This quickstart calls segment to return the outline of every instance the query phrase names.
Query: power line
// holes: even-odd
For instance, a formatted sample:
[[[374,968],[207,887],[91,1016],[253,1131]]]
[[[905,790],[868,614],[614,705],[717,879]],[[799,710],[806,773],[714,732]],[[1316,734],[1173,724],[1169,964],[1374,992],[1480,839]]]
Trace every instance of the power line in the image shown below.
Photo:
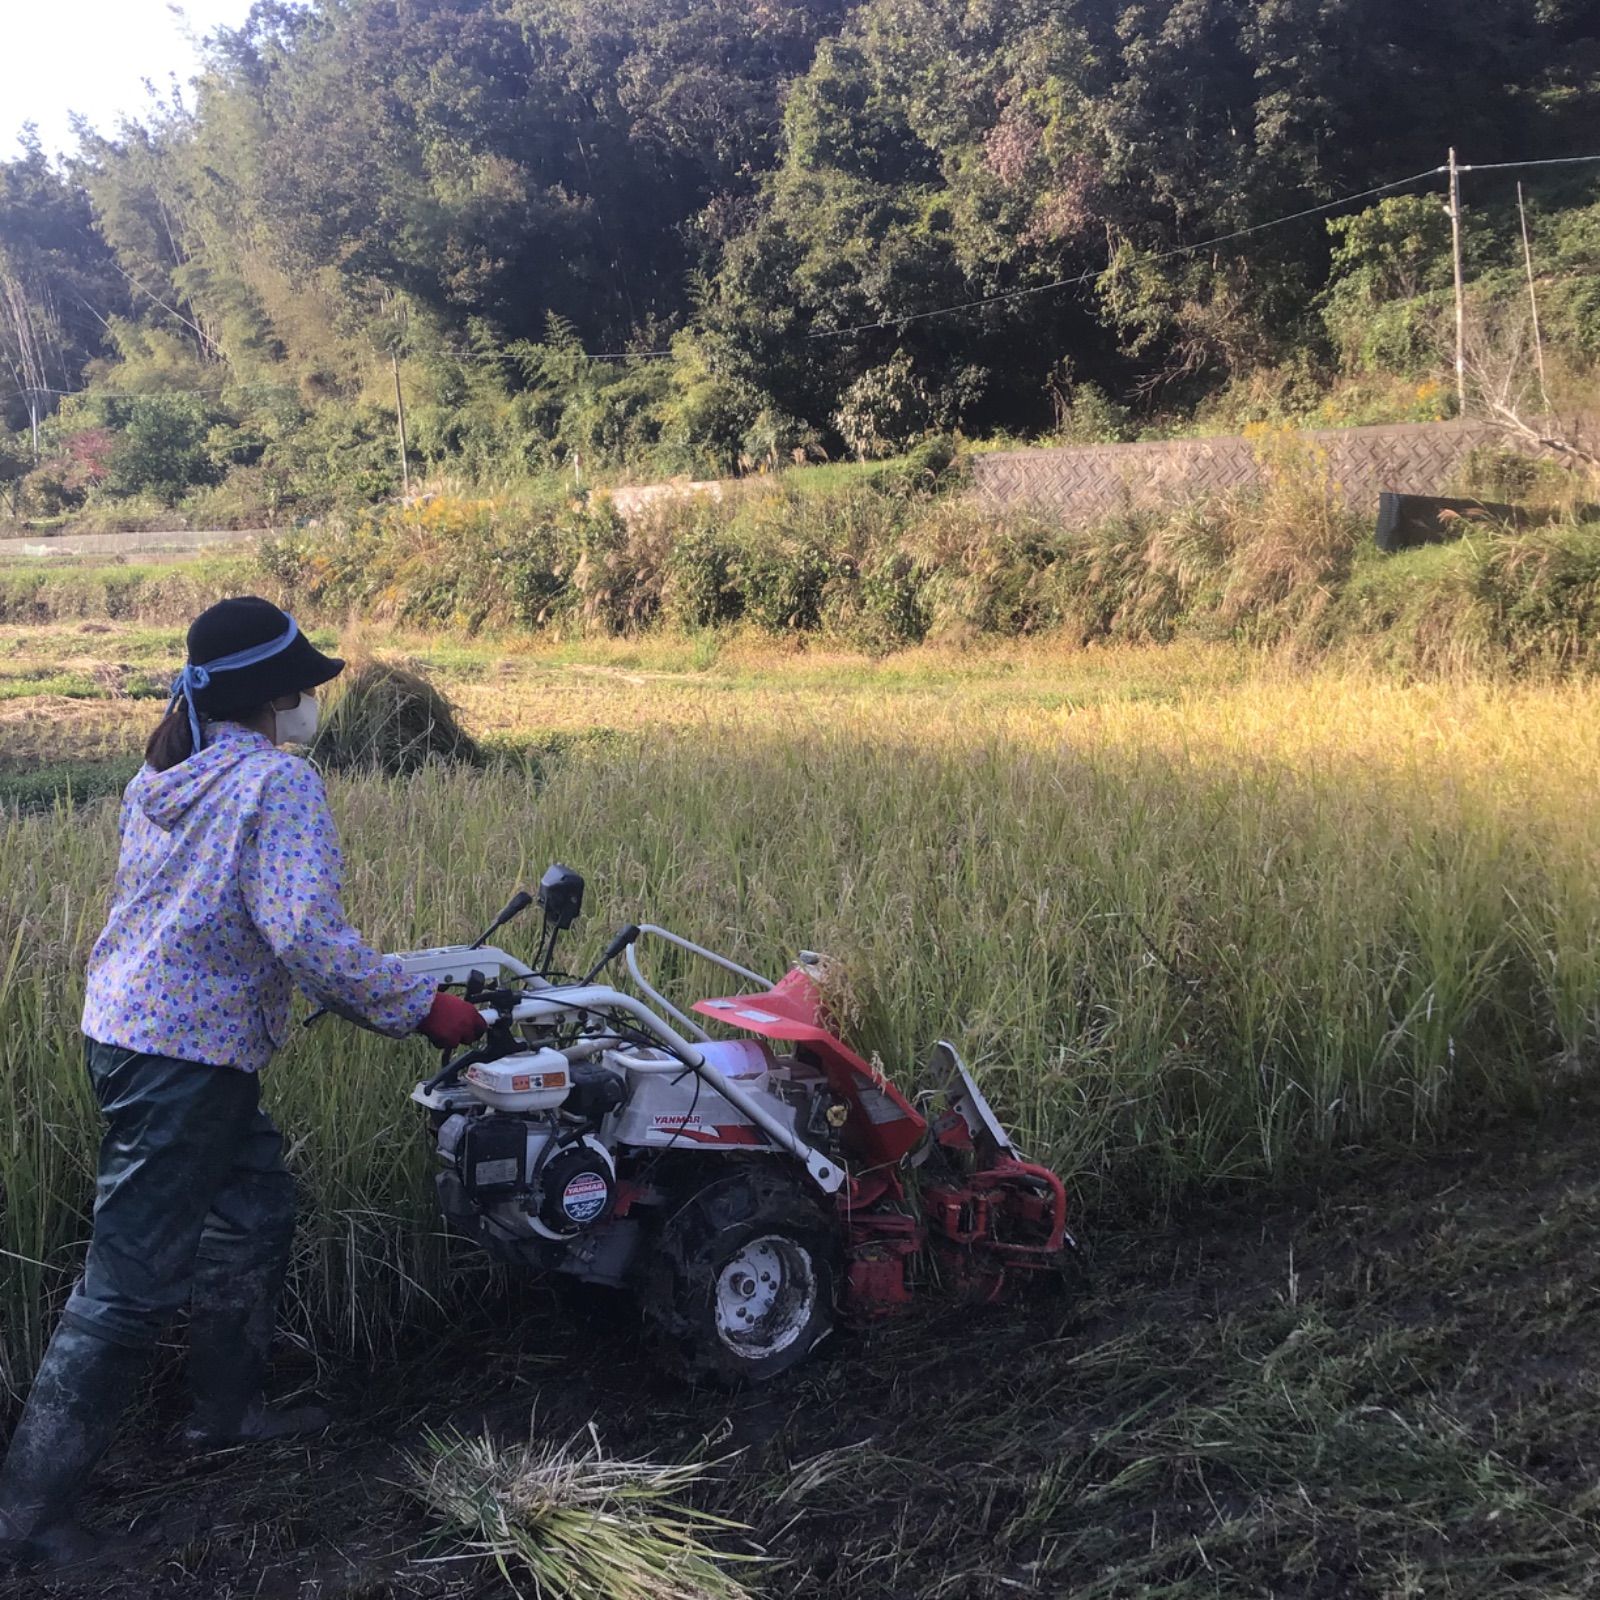
[[[1435,174],[1444,169],[1431,168],[1404,179],[1377,186],[1270,220],[1144,257],[1142,261],[1151,264],[1195,253],[1402,188]],[[904,326],[909,323],[962,312],[1032,295],[1085,284],[1102,276],[1102,269],[1090,269],[1070,277],[996,293],[953,305],[833,330],[825,330],[807,335],[813,339],[844,338],[857,333]]]
[[[97,391],[106,399],[137,399],[151,395],[170,396],[214,397],[242,391],[261,393],[296,393],[299,387],[292,383],[258,383],[230,382],[210,388],[176,388],[164,386],[146,391],[123,391],[105,390]],[[44,386],[36,386],[29,388],[19,388],[1,395],[0,399],[26,398],[31,394],[69,397],[89,393],[89,389],[67,390]]]
[[[950,305],[837,329],[811,331],[805,336],[809,340],[836,339],[933,318],[956,314],[1023,297],[1081,285],[1101,276],[1101,269],[1093,269],[1068,277],[996,293]],[[1193,253],[1398,189],[1445,170],[1441,168],[1431,168],[1410,177],[1374,187],[1268,221],[1144,258],[1151,263],[1186,254]],[[639,351],[584,352],[588,360],[601,361],[665,358],[673,354],[670,348]]]
[[[585,353],[586,359],[597,361],[609,361],[643,359],[658,359],[672,356],[674,352],[669,348],[661,348],[652,350],[637,352],[613,352]]]
[[[1508,170],[1595,163],[1600,162],[1600,155],[1580,156],[1470,165],[1460,164],[1456,170],[1463,172]]]
[[[1102,276],[1102,269],[1093,269],[1044,283],[998,292],[949,305],[835,329],[814,330],[805,335],[808,341],[840,339],[862,333],[903,327],[911,323],[962,313],[1025,297],[1084,285]],[[1425,169],[1404,179],[1382,184],[1255,224],[1140,258],[1149,265],[1197,253],[1401,189],[1449,170],[1443,165]],[[1458,166],[1458,172],[1489,171],[1595,163],[1600,162],[1600,154],[1513,162]],[[672,355],[670,348],[639,352],[606,352],[589,355],[590,360],[658,359]]]
[[[1355,192],[1265,221],[1142,257],[1143,263],[1154,264],[1201,252],[1396,191],[1448,171],[1443,165],[1425,169],[1408,177]],[[994,293],[945,306],[833,329],[813,330],[806,335],[808,342],[848,338],[857,334],[903,327],[911,323],[959,314],[1026,297],[1084,285],[1102,276],[1102,269],[1090,269],[1071,276]],[[1505,170],[1596,163],[1600,156],[1579,156],[1525,161],[1458,166],[1460,172]],[[605,352],[588,355],[591,360],[657,359],[671,356],[670,348],[636,352]]]

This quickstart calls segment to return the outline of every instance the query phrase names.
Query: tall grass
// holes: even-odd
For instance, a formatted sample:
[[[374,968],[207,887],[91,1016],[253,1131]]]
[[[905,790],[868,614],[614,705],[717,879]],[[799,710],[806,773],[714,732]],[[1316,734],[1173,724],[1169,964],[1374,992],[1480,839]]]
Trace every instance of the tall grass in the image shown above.
[[[389,511],[354,525],[294,535],[264,548],[262,583],[311,613],[351,611],[407,625],[531,629],[593,635],[666,627],[691,632],[737,624],[778,635],[820,635],[883,652],[930,639],[1005,638],[1056,633],[1079,642],[1168,642],[1182,637],[1293,645],[1305,659],[1341,652],[1425,672],[1469,666],[1478,671],[1594,670],[1593,621],[1600,604],[1600,523],[1571,520],[1520,535],[1481,534],[1447,550],[1380,556],[1367,518],[1341,503],[1315,457],[1289,438],[1263,439],[1264,480],[1259,490],[1074,524],[1016,507],[997,511],[956,496],[890,495],[863,484],[801,494],[783,483],[750,485],[721,501],[680,501],[626,525],[603,506],[559,509],[538,522],[487,501],[436,501],[419,511]]]
[[[1166,697],[1074,705],[920,700],[914,726],[868,688],[825,701],[752,693],[744,716],[659,730],[648,739],[576,745],[541,776],[432,767],[401,779],[335,778],[353,916],[388,948],[460,938],[552,858],[579,865],[591,881],[583,944],[596,951],[614,925],[647,914],[775,975],[800,946],[829,950],[848,976],[856,1039],[905,1082],[936,1037],[956,1039],[1027,1148],[1060,1164],[1094,1210],[1153,1209],[1194,1184],[1288,1174],[1352,1142],[1427,1140],[1477,1112],[1532,1103],[1549,1077],[1593,1060],[1600,995],[1600,815],[1588,801],[1600,781],[1600,690],[1580,684],[1515,689],[1264,673]],[[20,1386],[81,1254],[95,1126],[75,1036],[83,966],[115,860],[113,806],[0,822],[0,1163],[4,1378]],[[271,1070],[269,1098],[290,1136],[304,1200],[292,1312],[308,1339],[374,1353],[451,1288],[450,1267],[433,1222],[425,1140],[405,1096],[430,1059],[418,1043],[383,1043],[332,1022],[298,1039]]]

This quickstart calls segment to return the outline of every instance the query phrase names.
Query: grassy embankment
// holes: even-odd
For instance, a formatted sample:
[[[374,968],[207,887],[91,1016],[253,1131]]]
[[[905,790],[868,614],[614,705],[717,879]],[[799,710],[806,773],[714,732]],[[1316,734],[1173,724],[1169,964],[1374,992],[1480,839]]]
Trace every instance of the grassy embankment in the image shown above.
[[[582,504],[554,491],[495,498],[446,493],[411,508],[388,507],[269,541],[259,552],[212,555],[199,562],[102,565],[45,562],[0,567],[0,622],[24,624],[93,617],[172,623],[222,588],[264,591],[323,623],[358,616],[386,625],[470,635],[485,630],[561,639],[690,634],[713,653],[730,631],[815,640],[882,655],[929,642],[957,646],[1046,636],[1081,645],[1222,641],[1281,649],[1300,660],[1376,664],[1401,673],[1519,675],[1592,671],[1600,620],[1600,530],[1582,483],[1518,459],[1479,462],[1464,485],[1526,501],[1538,524],[1514,533],[1483,522],[1456,544],[1388,557],[1374,549],[1370,516],[1347,507],[1327,480],[1327,464],[1301,436],[1264,430],[1257,445],[1263,476],[1259,491],[1073,526],[1022,510],[989,511],[959,491],[961,472],[943,453],[849,473],[818,468],[728,486],[723,498],[680,500],[625,522],[602,495]]]

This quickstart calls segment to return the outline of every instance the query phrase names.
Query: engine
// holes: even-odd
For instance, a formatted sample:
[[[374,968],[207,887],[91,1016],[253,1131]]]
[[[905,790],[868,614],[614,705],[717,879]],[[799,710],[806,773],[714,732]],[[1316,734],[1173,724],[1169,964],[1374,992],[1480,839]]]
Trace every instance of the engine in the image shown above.
[[[542,1048],[470,1068],[463,1084],[477,1105],[445,1115],[437,1130],[437,1152],[445,1169],[439,1182],[447,1215],[472,1214],[485,1220],[489,1237],[512,1246],[524,1241],[562,1245],[608,1219],[615,1203],[616,1177],[614,1159],[594,1131],[624,1096],[621,1075],[602,1067],[571,1066],[560,1053]]]
[[[564,1129],[554,1121],[491,1111],[450,1114],[439,1127],[437,1147],[440,1158],[466,1198],[510,1238],[564,1242],[609,1217],[615,1199],[615,1168],[611,1155],[592,1133]]]

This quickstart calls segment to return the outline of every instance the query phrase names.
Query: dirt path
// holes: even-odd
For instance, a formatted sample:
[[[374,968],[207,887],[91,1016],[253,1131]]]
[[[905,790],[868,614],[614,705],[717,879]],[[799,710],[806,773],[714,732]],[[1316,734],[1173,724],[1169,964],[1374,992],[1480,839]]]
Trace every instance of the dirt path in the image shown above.
[[[269,534],[270,529],[217,529],[213,530],[181,530],[94,534],[37,535],[0,539],[0,560],[87,556],[177,555],[197,554],[216,547],[243,544]]]

